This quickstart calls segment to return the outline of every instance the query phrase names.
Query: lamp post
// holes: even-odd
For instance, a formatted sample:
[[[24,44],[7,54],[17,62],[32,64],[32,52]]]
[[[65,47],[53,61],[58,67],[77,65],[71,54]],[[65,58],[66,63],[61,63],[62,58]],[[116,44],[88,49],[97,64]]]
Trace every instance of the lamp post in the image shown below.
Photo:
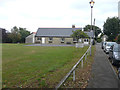
[[[95,2],[92,0],[88,3],[90,3],[91,9],[91,31],[93,29],[92,26],[92,10]],[[91,47],[90,49],[90,57],[91,55]],[[90,40],[90,44],[92,45],[91,39]],[[91,38],[93,37],[89,37]]]
[[[94,20],[94,24],[93,22],[94,27],[93,32],[93,37],[96,38],[95,35],[95,17]]]
[[[92,0],[88,3],[90,3],[91,11],[91,31],[92,29],[92,10],[95,2]]]

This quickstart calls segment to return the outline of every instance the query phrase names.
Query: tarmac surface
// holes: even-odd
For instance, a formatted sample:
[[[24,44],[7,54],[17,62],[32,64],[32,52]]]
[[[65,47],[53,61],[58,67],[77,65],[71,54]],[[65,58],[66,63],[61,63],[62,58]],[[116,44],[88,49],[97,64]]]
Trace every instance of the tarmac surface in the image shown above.
[[[103,51],[101,48],[101,44],[96,44],[96,52],[93,65],[92,66],[92,74],[88,84],[88,87],[86,88],[118,88],[120,90],[120,81],[117,76],[113,68],[112,67],[112,66],[109,61],[107,56]]]

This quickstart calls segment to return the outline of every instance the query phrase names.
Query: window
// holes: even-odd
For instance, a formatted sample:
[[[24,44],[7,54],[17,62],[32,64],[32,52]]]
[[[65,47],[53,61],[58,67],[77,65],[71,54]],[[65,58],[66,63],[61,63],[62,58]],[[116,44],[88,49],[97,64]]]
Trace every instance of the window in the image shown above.
[[[84,39],[84,42],[88,42],[88,39]]]
[[[53,38],[51,37],[50,36],[48,42],[51,43],[52,43]]]
[[[88,43],[88,38],[87,41]]]
[[[41,37],[37,37],[37,40],[41,40]]]
[[[73,41],[77,41],[77,39],[75,38],[73,38]]]
[[[61,42],[64,42],[66,40],[63,38],[61,38]]]
[[[120,52],[120,45],[115,45],[113,46],[112,47],[114,52]],[[114,47],[114,48],[113,49],[113,47]]]
[[[75,38],[73,38],[73,43],[77,43],[77,39]]]
[[[49,41],[52,41],[54,39],[51,37],[49,37]]]
[[[64,43],[65,39],[66,38],[61,38],[61,43]]]

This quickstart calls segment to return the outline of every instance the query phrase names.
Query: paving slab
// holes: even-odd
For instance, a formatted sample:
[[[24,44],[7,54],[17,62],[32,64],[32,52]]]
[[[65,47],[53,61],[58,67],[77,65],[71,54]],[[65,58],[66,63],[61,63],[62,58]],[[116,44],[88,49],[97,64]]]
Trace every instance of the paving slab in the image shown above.
[[[96,51],[93,65],[92,66],[92,74],[88,84],[88,87],[86,88],[119,88],[120,90],[120,85],[119,81],[120,82],[112,67],[112,66],[109,61],[107,56],[103,51],[101,48],[101,44],[96,44]]]

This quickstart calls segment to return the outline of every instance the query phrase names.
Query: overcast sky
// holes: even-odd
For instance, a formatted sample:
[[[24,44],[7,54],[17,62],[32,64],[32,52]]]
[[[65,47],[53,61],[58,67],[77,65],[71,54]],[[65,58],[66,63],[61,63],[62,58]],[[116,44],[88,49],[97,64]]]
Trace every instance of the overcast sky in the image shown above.
[[[22,27],[32,32],[36,32],[39,27],[71,27],[73,23],[77,27],[83,27],[88,24],[91,24],[91,10],[89,2],[92,0],[0,0],[0,27],[3,28],[4,28],[10,31],[13,26]],[[93,18],[97,19],[96,20],[96,26],[102,27],[107,17],[111,17],[118,16],[118,1],[120,0],[94,0],[95,2],[93,10]]]

